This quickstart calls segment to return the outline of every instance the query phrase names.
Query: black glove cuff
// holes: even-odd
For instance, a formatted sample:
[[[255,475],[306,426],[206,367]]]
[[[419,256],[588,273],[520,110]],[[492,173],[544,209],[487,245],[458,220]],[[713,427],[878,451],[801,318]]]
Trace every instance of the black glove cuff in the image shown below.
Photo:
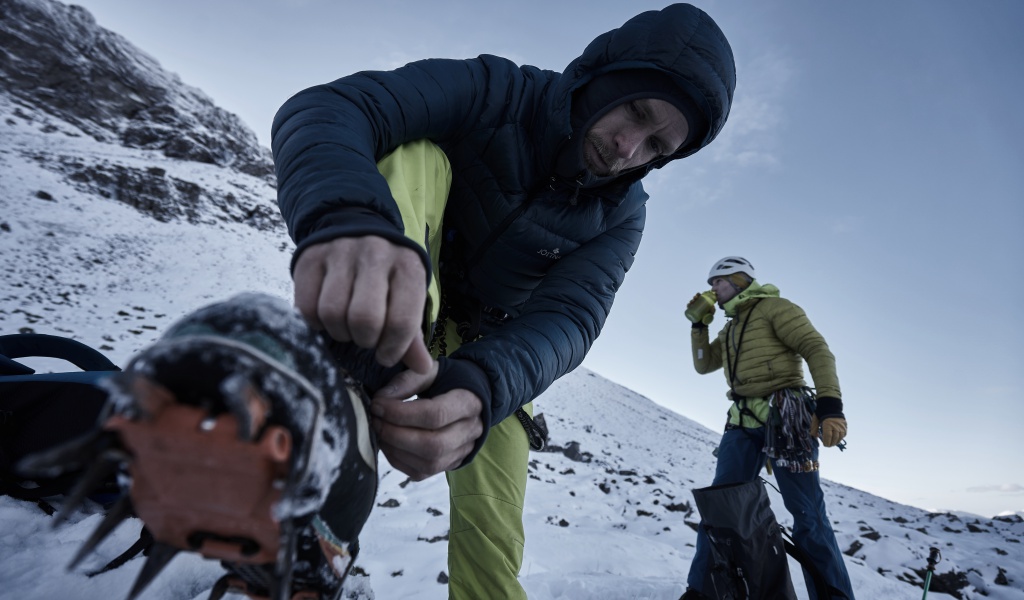
[[[827,418],[844,418],[842,400],[838,398],[824,396],[826,397],[817,397],[816,402],[815,415],[818,417],[819,421],[823,421]]]
[[[701,321],[696,322],[692,323],[691,328],[695,330],[700,329],[707,329],[708,325],[705,324]]]
[[[470,463],[480,450],[488,434],[491,417],[491,400],[492,396],[489,379],[484,371],[474,363],[468,360],[446,357],[440,357],[437,375],[432,385],[419,396],[430,398],[457,389],[465,389],[475,394],[482,403],[481,414],[484,430],[480,437],[475,441],[473,449],[461,464],[459,468]]]

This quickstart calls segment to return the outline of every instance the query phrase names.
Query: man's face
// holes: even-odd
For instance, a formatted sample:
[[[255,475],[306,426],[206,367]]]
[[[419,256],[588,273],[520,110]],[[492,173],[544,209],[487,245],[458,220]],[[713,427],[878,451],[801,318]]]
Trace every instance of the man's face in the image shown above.
[[[719,305],[722,306],[739,293],[730,281],[722,277],[716,277],[711,280],[711,289],[715,292]]]
[[[669,102],[658,99],[640,99],[623,103],[612,109],[598,120],[585,135],[583,154],[585,165],[592,174],[602,177],[618,175],[622,172],[675,152],[685,140],[688,133],[688,124],[681,112]]]

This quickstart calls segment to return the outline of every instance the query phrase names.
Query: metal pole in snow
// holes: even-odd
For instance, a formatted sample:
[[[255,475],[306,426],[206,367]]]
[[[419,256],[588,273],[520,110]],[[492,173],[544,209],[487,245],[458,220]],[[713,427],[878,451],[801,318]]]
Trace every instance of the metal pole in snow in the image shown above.
[[[935,567],[941,558],[941,556],[938,548],[932,546],[927,562],[927,570],[924,585],[924,593],[921,600],[926,600],[929,589],[932,576]]]

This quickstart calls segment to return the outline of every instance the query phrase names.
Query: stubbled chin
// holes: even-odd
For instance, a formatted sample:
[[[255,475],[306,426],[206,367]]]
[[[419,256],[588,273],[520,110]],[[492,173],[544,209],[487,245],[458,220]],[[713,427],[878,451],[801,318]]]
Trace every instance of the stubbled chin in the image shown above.
[[[610,173],[602,166],[598,166],[603,164],[598,157],[596,150],[590,142],[587,142],[584,147],[584,152],[583,154],[585,165],[592,174],[598,177],[607,177]]]

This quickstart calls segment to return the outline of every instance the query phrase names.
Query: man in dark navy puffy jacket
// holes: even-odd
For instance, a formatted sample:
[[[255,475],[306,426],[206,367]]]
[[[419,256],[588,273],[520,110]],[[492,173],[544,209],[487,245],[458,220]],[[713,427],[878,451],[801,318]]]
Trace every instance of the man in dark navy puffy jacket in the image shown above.
[[[297,246],[293,263],[296,305],[310,323],[331,335],[335,355],[373,394],[373,425],[381,449],[392,465],[418,480],[446,471],[451,492],[450,595],[454,598],[525,598],[517,579],[524,543],[522,512],[527,476],[531,402],[555,380],[578,366],[600,332],[641,240],[647,197],[639,181],[651,170],[699,151],[717,136],[727,120],[735,85],[735,68],[728,40],[709,16],[688,4],[674,4],[660,11],[645,12],[597,38],[561,74],[487,55],[467,60],[424,60],[387,72],[362,72],[302,91],[283,104],[273,124],[273,148],[279,186],[279,204]],[[415,394],[430,401],[402,402]]]

